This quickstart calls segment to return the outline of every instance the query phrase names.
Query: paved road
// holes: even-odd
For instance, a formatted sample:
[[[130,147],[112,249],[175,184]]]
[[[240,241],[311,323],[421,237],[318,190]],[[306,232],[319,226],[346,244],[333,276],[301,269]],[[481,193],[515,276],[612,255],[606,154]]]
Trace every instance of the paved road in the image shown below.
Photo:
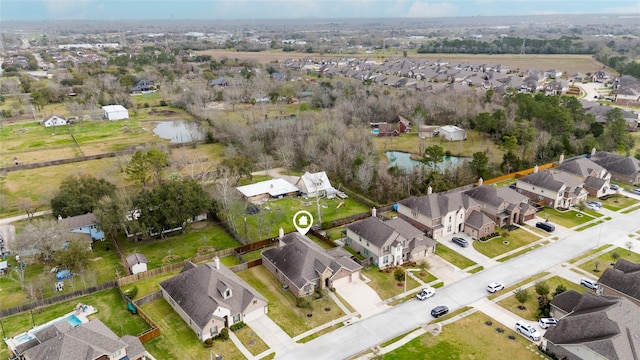
[[[487,296],[485,285],[492,281],[501,281],[507,286],[530,277],[571,259],[601,244],[618,242],[640,228],[636,220],[638,215],[637,211],[629,214],[622,214],[606,223],[606,231],[601,231],[599,226],[593,227],[532,251],[509,261],[497,265],[471,276],[462,279],[455,283],[439,289],[435,297],[422,302],[414,300],[395,306],[387,311],[359,321],[301,345],[286,354],[278,354],[277,359],[344,359],[364,351],[380,343],[419,327],[431,319],[429,312],[435,305],[447,305],[452,311],[480,300]]]

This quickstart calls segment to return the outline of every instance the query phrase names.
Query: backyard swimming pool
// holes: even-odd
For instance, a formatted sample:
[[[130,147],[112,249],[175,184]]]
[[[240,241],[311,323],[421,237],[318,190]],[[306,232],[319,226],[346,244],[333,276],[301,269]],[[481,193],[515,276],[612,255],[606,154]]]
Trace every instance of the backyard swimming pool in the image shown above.
[[[83,323],[82,322],[77,316],[72,314],[64,319],[70,324],[72,328],[74,328],[79,325]]]
[[[22,344],[27,342],[34,338],[34,337],[26,333],[24,333],[14,338],[15,343],[18,344]]]

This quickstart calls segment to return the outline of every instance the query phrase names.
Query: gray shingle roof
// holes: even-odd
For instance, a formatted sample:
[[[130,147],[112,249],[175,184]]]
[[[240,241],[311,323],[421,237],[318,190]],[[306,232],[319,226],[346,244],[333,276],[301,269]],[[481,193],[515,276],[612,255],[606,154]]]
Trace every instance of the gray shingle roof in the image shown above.
[[[632,298],[640,300],[640,268],[640,264],[631,263],[623,259],[619,259],[614,269],[607,268],[599,279],[599,284],[606,286],[625,294]],[[618,266],[621,261],[626,262]]]
[[[37,360],[41,359],[56,360],[80,359],[87,360],[92,360],[111,355],[117,351],[129,347],[128,343],[120,339],[107,327],[98,318],[78,326],[65,333],[60,333],[37,346],[25,351],[24,354],[30,359]]]
[[[95,225],[97,221],[96,216],[92,213],[86,213],[88,214],[81,215],[65,218],[60,220],[61,224],[69,229],[74,229],[86,226]]]
[[[582,157],[570,159],[565,161],[554,169],[567,172],[572,173],[584,178],[588,176],[596,176],[600,174],[605,169],[601,166],[589,159]]]
[[[134,253],[128,256],[127,256],[126,260],[129,266],[130,267],[131,267],[139,263],[148,263],[146,256],[140,253]]]
[[[411,240],[415,238],[420,238],[424,237],[424,233],[403,219],[399,218],[388,220],[383,223],[385,224],[393,229],[405,239],[407,240]]]
[[[510,204],[527,203],[528,199],[527,197],[508,187],[495,188],[490,186],[482,185],[473,188],[464,192],[466,194],[479,202],[487,204],[492,206],[498,208],[505,202]]]
[[[465,222],[465,224],[470,226],[476,229],[480,229],[486,225],[494,222],[486,215],[484,213],[480,211],[475,210],[470,213]]]
[[[201,329],[211,320],[215,308],[222,307],[229,309],[232,315],[242,313],[253,300],[257,298],[266,302],[265,298],[243,280],[225,266],[221,265],[216,269],[215,263],[212,262],[193,267],[193,264],[185,266],[191,268],[171,278],[160,283],[160,287],[166,291],[171,297],[189,316]],[[231,296],[225,299],[219,288],[224,290],[228,288],[232,291]]]
[[[476,201],[467,195],[461,192],[448,193],[450,194],[436,193],[417,197],[413,196],[400,201],[399,203],[432,219],[441,217],[452,211],[462,208],[468,209],[470,207],[478,204]]]
[[[297,288],[302,288],[309,283],[316,283],[320,274],[329,269],[335,275],[341,267],[351,272],[359,270],[361,266],[349,258],[343,256],[336,258],[306,237],[296,232],[285,235],[281,240],[286,245],[266,250],[261,255],[272,263],[281,272],[295,284]]]
[[[632,157],[626,157],[605,152],[597,152],[591,156],[591,160],[603,167],[613,174],[620,174],[625,176],[635,178],[640,172],[640,161]]]
[[[352,231],[373,244],[377,247],[382,247],[389,244],[398,239],[399,233],[397,232],[390,226],[377,217],[369,217],[346,226],[346,228]]]
[[[571,312],[575,307],[582,296],[580,293],[574,290],[569,290],[557,295],[552,299],[551,304],[567,313]]]

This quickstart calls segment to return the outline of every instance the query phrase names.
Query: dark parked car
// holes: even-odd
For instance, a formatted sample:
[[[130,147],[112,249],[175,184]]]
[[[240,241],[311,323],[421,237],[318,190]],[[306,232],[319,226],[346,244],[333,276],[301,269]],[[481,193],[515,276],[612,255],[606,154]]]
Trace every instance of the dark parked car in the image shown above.
[[[536,227],[546,231],[548,232],[552,232],[555,230],[555,226],[553,224],[546,222],[537,222],[536,225]]]
[[[436,318],[437,318],[444,315],[448,313],[449,311],[448,307],[443,305],[441,305],[436,307],[431,310],[431,315]]]
[[[467,239],[466,241],[465,239],[458,237],[453,237],[451,241],[458,245],[462,247],[467,247],[468,245]]]

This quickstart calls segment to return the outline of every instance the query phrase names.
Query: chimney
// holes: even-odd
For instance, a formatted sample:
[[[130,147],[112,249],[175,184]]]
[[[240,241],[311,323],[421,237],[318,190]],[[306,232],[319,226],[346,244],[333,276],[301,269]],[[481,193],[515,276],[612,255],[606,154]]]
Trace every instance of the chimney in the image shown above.
[[[538,165],[535,165],[533,169],[533,173],[537,173],[538,171]]]
[[[478,186],[483,186],[483,178],[481,177],[479,177],[478,182]]]
[[[596,148],[594,146],[591,151],[591,154],[592,156],[595,155],[596,152]]]
[[[558,164],[562,164],[564,161],[564,154],[561,154],[559,159]]]
[[[427,194],[432,194],[432,186],[428,186],[427,190]]]
[[[216,256],[214,259],[214,265],[217,270],[221,269],[220,268],[220,261],[218,257]]]
[[[371,215],[372,217],[376,217],[377,215],[377,209],[374,207],[372,207],[371,211]]]

